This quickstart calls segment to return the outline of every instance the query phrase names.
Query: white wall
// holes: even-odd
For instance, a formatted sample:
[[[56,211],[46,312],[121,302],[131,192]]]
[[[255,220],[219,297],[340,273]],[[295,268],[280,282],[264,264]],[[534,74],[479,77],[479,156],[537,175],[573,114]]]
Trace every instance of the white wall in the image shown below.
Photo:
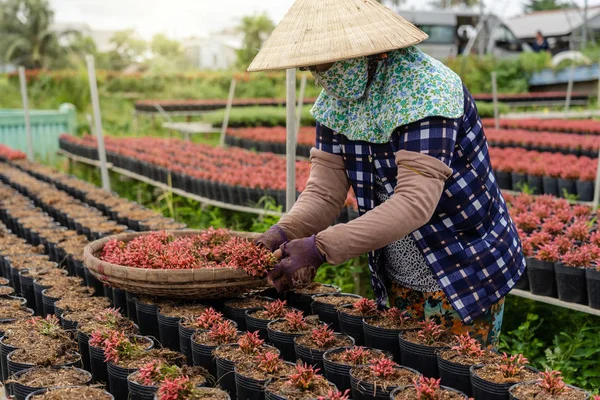
[[[201,70],[221,70],[230,68],[236,63],[236,51],[233,47],[222,41],[214,38],[204,38],[202,39],[196,39],[185,44],[185,51],[193,66]]]

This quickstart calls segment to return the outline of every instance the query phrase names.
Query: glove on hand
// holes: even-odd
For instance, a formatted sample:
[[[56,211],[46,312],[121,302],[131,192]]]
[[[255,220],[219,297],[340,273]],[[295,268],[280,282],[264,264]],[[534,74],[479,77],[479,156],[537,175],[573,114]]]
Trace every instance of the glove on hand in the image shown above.
[[[277,225],[273,225],[264,233],[259,236],[254,240],[254,244],[263,246],[272,252],[280,248],[281,245],[288,241],[287,236],[282,228]]]
[[[317,269],[326,261],[319,251],[316,245],[316,235],[307,238],[297,239],[291,241],[283,244],[280,248],[281,254],[281,258],[272,271],[268,275],[268,281],[279,291],[285,291],[297,286],[307,285],[312,282],[316,275]]]

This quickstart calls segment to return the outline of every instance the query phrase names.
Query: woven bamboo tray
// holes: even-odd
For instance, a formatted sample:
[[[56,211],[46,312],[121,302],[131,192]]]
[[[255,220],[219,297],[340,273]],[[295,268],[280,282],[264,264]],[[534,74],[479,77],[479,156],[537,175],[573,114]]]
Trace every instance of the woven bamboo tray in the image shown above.
[[[113,264],[100,260],[97,256],[108,241],[114,239],[127,242],[136,237],[147,235],[153,232],[143,232],[139,233],[125,233],[103,238],[88,244],[84,250],[84,263],[91,273],[102,282],[115,288],[138,294],[163,297],[194,299],[215,299],[232,297],[267,286],[266,280],[249,276],[242,270],[231,268],[203,269],[173,270],[160,270],[136,268]],[[201,231],[196,230],[167,231],[175,236],[198,235]],[[258,235],[254,233],[244,232],[232,232],[237,236],[252,239]]]

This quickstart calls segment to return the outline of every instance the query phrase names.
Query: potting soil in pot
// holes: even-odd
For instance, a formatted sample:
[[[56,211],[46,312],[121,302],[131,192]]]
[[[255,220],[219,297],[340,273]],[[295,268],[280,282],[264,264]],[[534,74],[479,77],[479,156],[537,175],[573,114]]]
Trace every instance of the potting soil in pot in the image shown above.
[[[578,388],[568,385],[565,386],[562,393],[550,394],[539,386],[538,381],[533,381],[531,382],[525,382],[517,384],[511,387],[509,391],[512,398],[519,400],[585,400],[590,398],[590,394]]]
[[[342,348],[327,350],[323,355],[324,367],[323,372],[326,378],[337,386],[341,390],[351,389],[350,375],[350,370],[354,367],[370,364],[379,359],[386,358],[392,359],[392,355],[377,349],[372,349],[364,347],[354,346]]]
[[[62,388],[56,388],[47,390],[42,390],[39,394],[36,392],[27,400],[77,400],[81,399],[90,400],[112,400],[113,398],[109,393],[102,389],[96,387],[92,387],[78,386],[80,387]]]
[[[438,400],[466,400],[467,396],[463,393],[451,388],[442,388],[437,389],[434,393],[429,395]],[[391,400],[414,400],[419,398],[417,391],[413,385],[409,387],[396,390],[391,396]]]
[[[468,395],[472,394],[471,380],[470,375],[470,368],[472,365],[485,364],[492,364],[499,361],[501,358],[499,354],[488,350],[484,350],[480,348],[476,349],[482,353],[478,355],[462,353],[455,349],[451,349],[441,350],[438,354],[438,367],[442,385],[448,386],[459,390]]]
[[[316,374],[312,367],[307,367],[301,364],[297,364],[291,376],[279,379],[275,379],[266,386],[266,399],[308,400],[323,397],[333,388],[331,383],[329,382],[321,375]],[[306,384],[305,380],[308,380],[310,387],[306,388]]]
[[[51,368],[41,368],[32,368],[21,371],[11,377],[8,382],[11,386],[14,394],[18,399],[25,399],[27,395],[39,389],[51,387],[79,386],[89,384],[91,380],[91,374],[81,369],[73,367]]]
[[[389,394],[397,387],[408,386],[421,375],[417,371],[404,367],[400,367],[389,360],[383,359],[371,365],[352,368],[350,372],[352,391],[352,399],[357,400],[376,398],[379,399],[389,398]]]

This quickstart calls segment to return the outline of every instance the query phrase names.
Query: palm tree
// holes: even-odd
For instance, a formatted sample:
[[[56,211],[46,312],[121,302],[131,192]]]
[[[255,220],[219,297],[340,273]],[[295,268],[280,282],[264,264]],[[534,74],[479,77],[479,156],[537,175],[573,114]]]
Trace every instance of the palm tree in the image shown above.
[[[60,43],[60,38],[66,35],[75,34],[71,31],[59,33],[51,30],[54,14],[47,0],[0,0],[0,7],[2,11],[0,15],[0,55],[5,61],[31,68],[37,68],[48,67],[53,61],[64,55],[64,49]]]

